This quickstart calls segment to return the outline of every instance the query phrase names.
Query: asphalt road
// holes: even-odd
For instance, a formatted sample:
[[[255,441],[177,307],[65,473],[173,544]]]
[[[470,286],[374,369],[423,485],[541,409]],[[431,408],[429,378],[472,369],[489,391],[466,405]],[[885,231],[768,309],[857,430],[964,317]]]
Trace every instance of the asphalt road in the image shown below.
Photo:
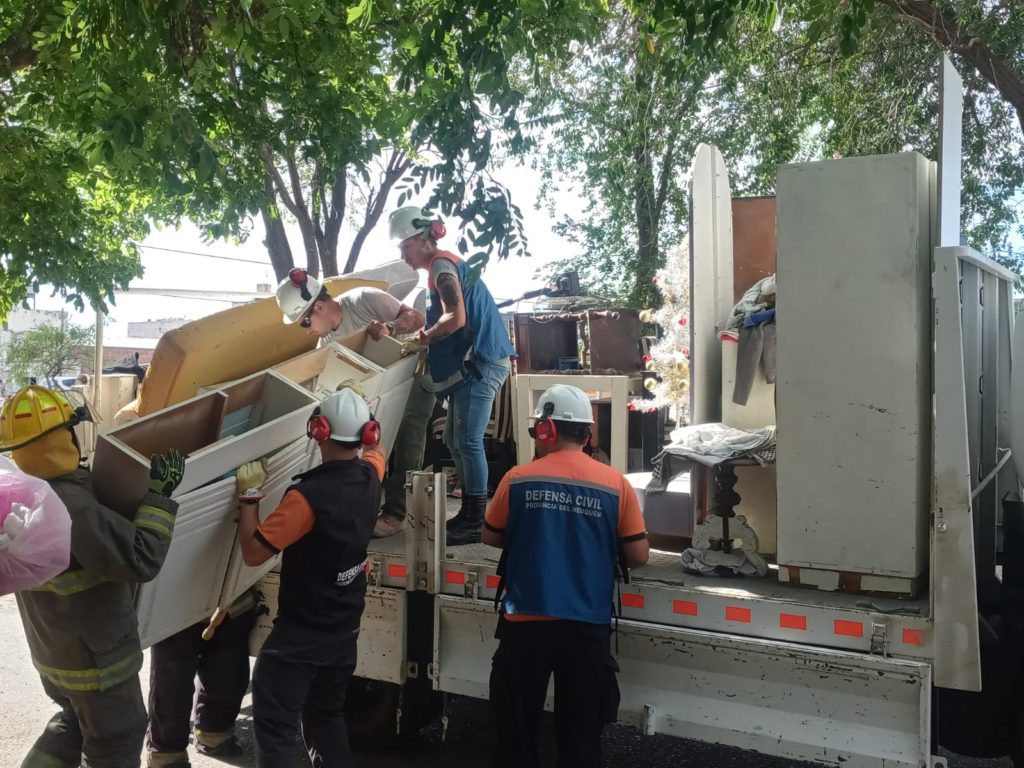
[[[4,731],[0,743],[0,767],[18,766],[45,723],[57,709],[43,693],[31,663],[14,599],[10,596],[0,598],[0,722]],[[385,754],[357,754],[356,765],[360,768],[466,768],[486,765],[490,748],[490,715],[484,702],[451,696],[448,703],[448,730],[442,742],[440,724],[434,724],[413,740],[402,742]],[[787,768],[801,764],[734,749],[662,736],[645,737],[630,728],[616,727],[605,730],[605,765],[617,768],[769,768]],[[238,724],[238,736],[246,751],[242,758],[224,761],[193,755],[192,768],[223,768],[228,765],[252,768],[251,703],[247,695]],[[953,756],[949,762],[950,768],[1010,768],[1010,760],[975,760]],[[554,755],[551,731],[546,729],[547,754]],[[308,765],[297,744],[298,766]],[[144,690],[148,679],[148,658],[142,676]]]

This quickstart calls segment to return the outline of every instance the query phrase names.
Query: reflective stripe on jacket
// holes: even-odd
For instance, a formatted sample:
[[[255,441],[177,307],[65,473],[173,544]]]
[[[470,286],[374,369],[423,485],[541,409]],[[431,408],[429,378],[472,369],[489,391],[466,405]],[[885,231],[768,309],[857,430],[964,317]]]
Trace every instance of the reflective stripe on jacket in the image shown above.
[[[93,491],[89,472],[80,468],[74,472],[48,481],[67,508],[72,521],[70,568],[44,584],[16,595],[33,661],[40,674],[56,686],[69,691],[103,691],[137,674],[142,662],[132,584],[152,580],[160,570],[169,547],[177,509],[176,501],[148,491],[131,521],[99,503]]]

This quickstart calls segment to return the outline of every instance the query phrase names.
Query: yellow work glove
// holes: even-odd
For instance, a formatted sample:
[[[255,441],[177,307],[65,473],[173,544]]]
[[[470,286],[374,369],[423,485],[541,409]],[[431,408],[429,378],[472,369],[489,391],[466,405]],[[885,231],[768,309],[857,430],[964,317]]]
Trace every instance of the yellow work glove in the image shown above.
[[[239,501],[247,503],[257,502],[264,497],[262,490],[267,481],[268,477],[265,465],[262,459],[246,463],[237,469],[236,476],[236,483],[239,494]]]
[[[426,347],[421,342],[413,337],[402,342],[402,345],[400,351],[401,356],[406,356],[418,353]]]
[[[365,400],[366,398],[365,394],[359,381],[350,378],[342,381],[336,386],[336,391],[340,391],[344,389],[350,389]]]

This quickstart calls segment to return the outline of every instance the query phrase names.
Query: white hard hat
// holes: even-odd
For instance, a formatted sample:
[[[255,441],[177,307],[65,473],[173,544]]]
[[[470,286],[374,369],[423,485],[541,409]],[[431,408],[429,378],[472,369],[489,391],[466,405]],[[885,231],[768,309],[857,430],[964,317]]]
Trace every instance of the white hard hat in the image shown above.
[[[351,389],[346,388],[332,393],[323,400],[319,407],[319,414],[326,418],[331,428],[330,439],[343,442],[359,442],[363,440],[364,434],[364,427],[371,421],[372,417],[367,402]]]
[[[292,324],[298,322],[312,307],[321,294],[322,286],[316,279],[308,275],[304,269],[296,268],[291,270],[288,276],[280,282],[276,294],[277,301],[279,308],[283,314],[283,320],[285,324]]]
[[[539,398],[536,411],[533,418],[547,417],[558,421],[593,424],[593,415],[590,400],[583,391],[572,385],[556,384],[545,391]]]
[[[406,206],[393,211],[389,217],[389,234],[392,241],[400,242],[412,237],[429,232],[434,219],[420,208],[416,206]]]

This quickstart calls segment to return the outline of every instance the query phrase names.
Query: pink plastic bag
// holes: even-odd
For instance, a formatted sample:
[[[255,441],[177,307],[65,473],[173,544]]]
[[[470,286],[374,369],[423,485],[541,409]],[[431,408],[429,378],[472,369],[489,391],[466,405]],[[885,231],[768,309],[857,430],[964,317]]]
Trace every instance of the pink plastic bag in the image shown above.
[[[71,520],[65,506],[46,481],[25,474],[9,459],[0,456],[0,596],[40,585],[64,571],[70,563],[70,546]]]

